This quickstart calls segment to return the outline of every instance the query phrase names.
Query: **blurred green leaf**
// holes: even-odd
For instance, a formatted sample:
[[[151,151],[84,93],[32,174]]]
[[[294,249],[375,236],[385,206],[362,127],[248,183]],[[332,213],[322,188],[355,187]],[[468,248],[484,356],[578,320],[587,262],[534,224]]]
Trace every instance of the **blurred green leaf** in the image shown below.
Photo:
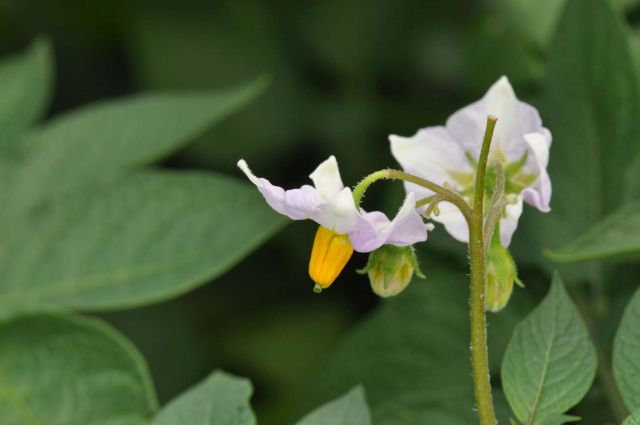
[[[122,179],[109,186],[89,191],[52,204],[6,230],[0,250],[0,314],[8,315],[26,308],[40,308],[51,305],[96,310],[131,307],[177,296],[223,273],[279,228],[284,221],[267,206],[254,188],[220,176],[192,173],[158,172],[142,172]]]
[[[256,421],[249,402],[253,390],[248,380],[232,376],[222,372],[214,372],[204,381],[178,397],[161,410],[157,417],[152,421],[152,425],[191,425],[196,423],[203,425],[255,425]]]
[[[548,417],[556,417],[551,423],[559,423],[557,416],[562,414],[581,400],[588,391],[595,376],[597,365],[597,356],[586,327],[577,309],[566,292],[560,277],[556,273],[548,295],[542,302],[515,330],[504,357],[502,369],[503,388],[508,401],[518,419],[529,424],[541,424]]]
[[[360,383],[365,387],[374,422],[378,424],[393,425],[431,423],[446,423],[452,425],[474,423],[477,419],[472,407],[474,402],[469,357],[468,291],[464,272],[451,272],[438,261],[423,259],[422,264],[427,275],[427,281],[414,280],[404,292],[393,298],[382,302],[380,308],[353,330],[319,371],[309,401],[317,403]],[[499,314],[491,317],[490,334],[504,331]],[[503,417],[505,403],[502,398],[496,397],[497,408]],[[492,354],[500,348],[491,346]]]
[[[618,330],[614,339],[612,361],[613,373],[626,405],[630,412],[640,409],[640,364],[638,360],[640,357],[640,328],[638,325],[640,322],[640,290],[637,290],[626,308]]]
[[[551,415],[553,416],[548,416],[535,424],[540,425],[562,425],[569,422],[576,422],[580,420],[580,418],[575,416],[561,415]]]
[[[590,228],[583,234],[557,250],[546,251],[546,255],[555,261],[566,262],[626,258],[640,254],[640,201],[621,208]]]
[[[307,415],[298,422],[297,425],[371,425],[371,420],[363,389],[361,387],[357,387],[341,397],[325,404]]]
[[[637,410],[624,421],[621,425],[640,425],[640,410]]]
[[[568,0],[500,0],[499,5],[505,9],[507,15],[513,22],[516,25],[522,29],[536,45],[539,49],[545,49],[551,44],[553,33],[558,24],[563,8]],[[615,8],[617,12],[621,12],[638,4],[638,0],[603,0],[609,2]]]
[[[32,43],[28,49],[21,53],[3,60],[0,64],[0,123],[0,146],[15,142],[20,134],[41,117],[48,105],[53,81],[53,58],[50,44],[45,39],[39,39]]]
[[[98,320],[74,316],[54,314],[41,314],[19,318],[0,324],[0,416],[4,425],[44,424],[51,425],[77,425],[146,424],[157,408],[157,403],[152,383],[143,359],[132,345],[114,330]]]
[[[157,90],[216,89],[222,85],[237,84],[260,73],[267,73],[274,78],[268,92],[243,112],[241,119],[230,119],[188,148],[184,153],[192,163],[221,168],[243,156],[255,165],[272,163],[275,155],[289,153],[306,122],[307,110],[313,103],[302,86],[300,71],[295,65],[301,60],[296,53],[295,59],[287,57],[288,50],[281,45],[278,20],[272,19],[273,6],[259,2],[237,0],[211,3],[200,3],[201,8],[190,4],[181,9],[180,19],[176,19],[176,8],[154,2],[138,5],[138,16],[133,22],[134,27],[128,45],[134,76],[144,88]]]
[[[558,26],[558,30],[551,45],[542,112],[546,127],[551,129],[554,138],[549,167],[554,189],[551,214],[532,215],[529,230],[531,237],[538,240],[540,246],[553,247],[561,245],[587,230],[590,226],[623,203],[627,169],[638,150],[636,142],[640,139],[640,99],[638,95],[638,82],[628,43],[627,29],[608,1],[596,0],[569,0]]]
[[[2,190],[0,195],[7,197],[2,214],[8,219],[13,219],[29,208],[51,199],[91,185],[111,180],[136,168],[160,159],[184,145],[210,126],[246,104],[265,88],[265,79],[259,79],[254,83],[224,92],[209,94],[150,94],[102,103],[65,114],[49,122],[42,128],[32,132],[24,143],[26,157],[9,172],[3,172]]]

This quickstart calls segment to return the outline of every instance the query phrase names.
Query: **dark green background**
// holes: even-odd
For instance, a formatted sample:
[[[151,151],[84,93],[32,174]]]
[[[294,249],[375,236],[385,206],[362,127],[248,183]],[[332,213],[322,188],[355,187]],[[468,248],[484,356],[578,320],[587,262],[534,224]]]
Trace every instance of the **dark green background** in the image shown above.
[[[50,115],[100,99],[152,90],[225,88],[265,74],[273,78],[269,90],[255,102],[164,163],[165,167],[212,169],[242,178],[234,163],[243,156],[256,172],[283,186],[301,185],[317,163],[331,154],[337,155],[345,184],[352,185],[367,172],[395,164],[388,150],[387,134],[409,135],[422,126],[441,124],[456,109],[476,99],[499,77],[507,74],[520,97],[540,106],[549,48],[561,1],[464,1],[353,1],[333,0],[302,2],[233,0],[212,2],[198,1],[115,0],[107,2],[3,0],[0,4],[0,54],[21,50],[39,34],[52,39],[57,65],[56,87]],[[319,296],[314,294],[306,270],[315,224],[307,222],[292,224],[234,269],[213,283],[172,301],[131,311],[106,314],[106,318],[131,338],[148,360],[162,403],[204,377],[214,367],[251,378],[257,390],[253,400],[261,425],[291,423],[309,403],[307,392],[324,361],[343,335],[380,303],[370,291],[366,278],[353,273],[367,262],[363,255],[356,255],[333,287]],[[621,308],[634,286],[634,266],[614,270],[618,285],[614,292],[605,285],[574,288],[585,298],[593,297],[605,340],[610,339]],[[527,251],[528,232],[515,235],[514,249],[527,290],[515,289],[516,311],[527,311],[547,290],[549,280]],[[451,242],[440,228],[433,233],[433,243],[421,246],[423,271],[454,265],[462,276],[465,272],[465,246]],[[366,202],[392,214],[403,194],[399,184],[382,184],[371,190]],[[612,418],[597,385],[576,412],[595,424]],[[640,17],[640,6],[629,0],[624,10],[631,29]],[[502,347],[510,335],[494,335]],[[632,48],[639,44],[629,28]],[[538,213],[527,207],[524,219]]]

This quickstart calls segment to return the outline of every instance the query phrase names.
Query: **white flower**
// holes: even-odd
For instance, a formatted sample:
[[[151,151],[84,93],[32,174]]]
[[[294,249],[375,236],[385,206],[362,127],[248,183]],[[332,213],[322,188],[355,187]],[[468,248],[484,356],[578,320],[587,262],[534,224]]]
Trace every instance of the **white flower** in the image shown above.
[[[370,252],[385,244],[405,246],[426,240],[428,226],[415,210],[415,194],[408,194],[396,217],[391,221],[383,213],[376,211],[368,213],[358,209],[354,201],[351,189],[343,186],[335,156],[331,156],[317,167],[310,177],[315,186],[305,185],[296,189],[287,190],[273,185],[267,179],[256,177],[243,159],[238,162],[238,166],[257,187],[269,205],[276,211],[294,220],[310,219],[337,234],[347,234],[354,249],[359,252]]]
[[[516,202],[507,206],[500,222],[500,238],[503,246],[508,246],[515,230],[525,201],[543,212],[548,212],[551,195],[551,183],[546,170],[551,142],[551,133],[543,125],[536,108],[518,100],[507,78],[502,76],[488,91],[482,99],[458,111],[448,118],[446,126],[429,127],[420,130],[412,137],[389,136],[392,153],[405,171],[442,185],[447,183],[470,201],[473,195],[476,163],[480,150],[488,116],[492,115],[498,118],[489,155],[489,171],[494,163],[502,164],[506,178],[505,192],[515,198]],[[442,223],[452,236],[462,242],[468,242],[468,228],[463,216],[452,204],[444,202],[439,206],[440,214],[431,218]],[[405,186],[408,193],[415,193],[418,200],[434,194],[433,192],[408,182]],[[488,177],[486,191],[491,192],[492,179]]]

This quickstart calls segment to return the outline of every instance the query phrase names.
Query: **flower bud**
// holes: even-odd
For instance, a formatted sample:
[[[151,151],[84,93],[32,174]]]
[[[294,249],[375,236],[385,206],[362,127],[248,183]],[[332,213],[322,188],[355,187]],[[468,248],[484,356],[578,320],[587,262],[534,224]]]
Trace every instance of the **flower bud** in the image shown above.
[[[494,238],[487,253],[485,297],[485,307],[487,311],[497,312],[503,309],[507,304],[510,298],[513,288],[514,281],[518,284],[522,286],[521,282],[517,277],[517,270],[516,265],[509,251],[501,245],[498,239]]]
[[[401,247],[390,245],[384,245],[369,254],[369,258],[366,267],[357,272],[362,274],[367,273],[369,278],[372,289],[376,294],[382,297],[388,297],[396,295],[405,289],[411,280],[414,271],[419,278],[425,278],[418,266],[414,251],[411,246]]]
[[[346,265],[353,253],[353,248],[349,240],[347,235],[336,233],[320,225],[316,233],[309,263],[309,274],[311,278],[316,284],[314,291],[319,292],[332,284]]]

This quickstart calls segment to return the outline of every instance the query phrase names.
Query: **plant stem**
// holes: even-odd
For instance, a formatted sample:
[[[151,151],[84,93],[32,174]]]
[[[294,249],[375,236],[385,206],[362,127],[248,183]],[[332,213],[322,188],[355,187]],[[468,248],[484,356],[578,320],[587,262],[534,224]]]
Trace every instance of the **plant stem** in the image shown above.
[[[484,245],[484,201],[485,177],[490,146],[497,119],[489,115],[478,162],[471,219],[468,223],[469,227],[469,249],[471,280],[470,289],[471,354],[476,403],[478,412],[479,421],[481,425],[495,425],[496,421],[493,404],[489,370],[485,307],[485,288],[486,278],[485,274],[486,260]]]
[[[363,178],[353,190],[353,195],[355,203],[359,206],[363,196],[369,186],[376,181],[382,179],[401,180],[413,183],[436,193],[441,200],[449,202],[455,205],[462,213],[468,223],[471,219],[471,209],[465,200],[457,193],[433,182],[399,170],[389,169],[374,172]]]
[[[465,200],[458,194],[444,187],[427,180],[421,178],[398,170],[388,170],[390,174],[389,178],[403,180],[423,187],[436,193],[441,200],[454,204],[462,213],[467,221],[471,219],[471,209]]]

